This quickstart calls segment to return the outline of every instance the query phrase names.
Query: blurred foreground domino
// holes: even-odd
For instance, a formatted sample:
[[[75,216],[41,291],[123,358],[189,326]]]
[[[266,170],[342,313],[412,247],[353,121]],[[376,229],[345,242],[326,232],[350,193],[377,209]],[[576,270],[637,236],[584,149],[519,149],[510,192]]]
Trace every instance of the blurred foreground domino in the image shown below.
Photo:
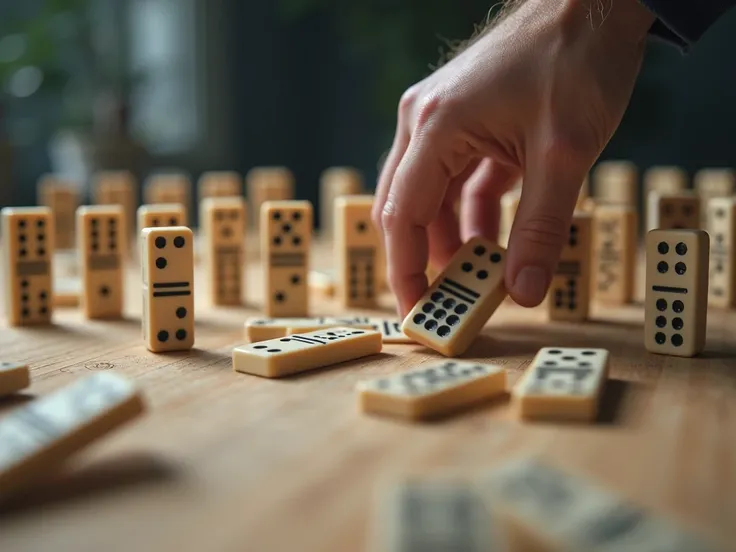
[[[0,398],[17,392],[30,386],[30,371],[28,365],[20,363],[16,363],[4,361],[0,361]],[[2,442],[0,442],[0,446],[3,446]]]
[[[714,550],[707,543],[673,523],[669,523],[596,486],[532,459],[515,459],[483,476],[476,487],[493,515],[503,523],[511,550],[603,552],[705,552]]]
[[[144,412],[144,405],[141,395],[129,381],[113,373],[105,372],[86,377],[58,391],[12,411],[0,420],[0,495],[11,493],[35,478],[45,475],[79,450]]]
[[[529,367],[514,388],[512,393],[522,418],[543,420],[592,421],[597,417],[599,400],[608,372],[609,352],[603,349],[555,348],[543,348],[537,354]]]
[[[489,318],[507,295],[504,283],[505,249],[477,236],[464,244],[403,321],[402,329],[406,335],[446,356],[455,356],[464,352],[482,329]]]
[[[281,377],[362,357],[381,352],[382,340],[380,332],[356,328],[340,327],[306,333],[294,334],[289,336],[237,347],[233,349],[233,370],[241,372],[271,378]]]
[[[482,500],[467,483],[438,480],[409,480],[401,482],[388,491],[379,502],[379,511],[376,517],[376,526],[372,550],[376,552],[485,552],[507,550],[502,544],[496,526]]]
[[[506,371],[498,366],[464,362],[446,361],[425,366],[405,372],[390,375],[369,381],[359,382],[357,388],[362,411],[398,416],[413,419],[424,419],[443,415],[504,393],[506,389]]]

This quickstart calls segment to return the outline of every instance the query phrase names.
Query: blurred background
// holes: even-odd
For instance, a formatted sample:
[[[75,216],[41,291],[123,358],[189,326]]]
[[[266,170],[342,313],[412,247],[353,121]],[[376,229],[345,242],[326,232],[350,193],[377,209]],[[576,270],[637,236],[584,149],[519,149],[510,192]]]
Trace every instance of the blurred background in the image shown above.
[[[256,165],[287,165],[296,175],[297,196],[317,202],[319,174],[330,165],[352,165],[364,171],[369,188],[375,180],[379,158],[392,141],[397,101],[406,87],[427,75],[451,42],[468,37],[487,14],[490,2],[429,0],[274,0],[267,2],[217,0],[0,0],[0,206],[35,203],[35,182],[43,173],[56,172],[84,181],[97,168],[130,168],[141,177],[153,169],[181,168],[195,178],[205,170],[230,169],[244,173]],[[643,170],[652,165],[677,164],[692,174],[701,167],[736,166],[736,10],[731,10],[686,57],[670,46],[652,42],[629,110],[622,125],[601,159],[631,159]]]

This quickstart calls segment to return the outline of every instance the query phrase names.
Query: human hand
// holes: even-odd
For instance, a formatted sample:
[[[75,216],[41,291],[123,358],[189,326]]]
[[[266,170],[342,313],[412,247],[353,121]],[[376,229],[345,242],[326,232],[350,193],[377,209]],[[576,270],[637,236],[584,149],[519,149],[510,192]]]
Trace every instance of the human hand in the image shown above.
[[[476,234],[497,240],[500,197],[519,176],[523,176],[522,195],[510,237],[505,277],[506,286],[513,300],[524,306],[535,306],[543,300],[567,236],[574,208],[583,179],[621,121],[642,62],[646,34],[655,17],[636,0],[611,0],[595,2],[576,0],[526,0],[453,60],[405,92],[399,104],[396,135],[379,180],[372,218],[385,237],[388,280],[395,294],[403,317],[427,289],[426,261],[443,268],[463,242]],[[460,225],[452,208],[457,198],[462,197]],[[591,6],[605,5],[605,11],[595,12]]]

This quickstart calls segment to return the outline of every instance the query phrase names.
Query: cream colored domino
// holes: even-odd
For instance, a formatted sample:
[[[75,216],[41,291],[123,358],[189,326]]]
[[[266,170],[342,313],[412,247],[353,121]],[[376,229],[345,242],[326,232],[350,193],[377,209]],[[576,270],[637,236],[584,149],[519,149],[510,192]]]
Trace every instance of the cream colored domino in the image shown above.
[[[208,198],[243,197],[243,180],[240,174],[234,171],[210,171],[202,174],[198,182],[198,198],[200,202]]]
[[[202,201],[200,205],[200,226],[205,245],[206,269],[209,281],[209,300],[214,305],[242,305],[245,259],[246,203],[242,197],[211,197]]]
[[[329,270],[310,270],[308,274],[308,281],[309,291],[316,292],[326,297],[333,297],[335,294],[335,276],[333,271]]]
[[[9,362],[5,361],[0,361],[0,398],[17,392],[30,386],[30,371],[27,364]]]
[[[193,266],[193,233],[188,227],[167,227],[165,228],[144,228],[141,234],[141,258],[143,282],[143,308],[142,321],[143,335],[147,348],[153,352],[179,351],[191,349],[194,343],[194,289]]]
[[[633,298],[637,253],[638,215],[636,209],[629,206],[604,204],[596,207],[593,219],[593,230],[592,265],[593,275],[592,284],[594,297],[598,302],[614,305],[622,305],[631,302]]]
[[[130,171],[100,171],[94,175],[92,192],[93,202],[98,205],[119,205],[123,208],[126,232],[133,234],[135,226],[135,220],[138,203],[136,188],[136,179]],[[127,242],[121,244],[123,250],[127,250]],[[123,237],[128,238],[127,234]]]
[[[38,204],[49,207],[53,214],[55,221],[55,245],[57,249],[71,249],[75,247],[75,212],[79,204],[79,193],[77,188],[73,183],[53,175],[44,175],[38,182]]]
[[[604,203],[636,206],[638,193],[638,171],[636,165],[628,161],[620,161],[616,160],[600,162],[595,168],[592,174],[596,202],[600,204]]]
[[[501,197],[501,208],[499,230],[499,242],[502,246],[507,247],[513,223],[521,198],[521,189],[514,189],[504,193]]]
[[[398,482],[380,496],[370,550],[374,552],[486,552],[507,550],[500,531],[480,497],[470,485],[464,482],[447,480],[423,480],[415,479]]]
[[[307,201],[269,201],[262,204],[261,215],[261,252],[262,258],[264,291],[263,298],[265,315],[275,317],[302,317],[308,314],[309,297],[307,284],[312,228],[312,205]]]
[[[191,182],[189,176],[183,173],[177,172],[169,172],[151,175],[146,180],[144,184],[144,200],[146,204],[180,204],[184,206],[184,219],[180,225],[187,227],[191,208]]]
[[[736,191],[736,170],[728,168],[709,168],[700,170],[695,174],[694,181],[695,190],[701,202],[701,221],[704,225],[707,218],[707,210],[709,202],[712,198],[732,196]]]
[[[592,216],[586,213],[576,212],[572,220],[567,244],[563,247],[555,274],[553,275],[548,295],[548,314],[550,320],[579,322],[588,319],[590,296],[592,249]]]
[[[171,203],[167,204],[148,204],[140,206],[137,211],[137,234],[140,235],[141,229],[149,227],[186,226],[186,210],[184,205],[180,203]]]
[[[0,211],[2,218],[2,234],[4,242],[2,250],[5,295],[4,306],[8,324],[12,326],[20,326],[50,323],[53,311],[52,288],[52,273],[54,242],[54,222],[51,210],[47,207],[29,207],[25,208],[5,208]]]
[[[381,238],[371,219],[371,213],[374,196],[341,196],[334,201],[335,217],[334,253],[337,264],[336,294],[343,308],[369,308],[376,306],[377,287],[376,274],[380,269],[380,256]]]
[[[78,277],[55,277],[53,281],[53,303],[55,308],[64,307],[78,307],[81,301],[82,287],[82,280]]]
[[[709,259],[709,235],[703,230],[651,230],[646,237],[646,280],[644,344],[647,350],[654,353],[690,357],[702,351],[705,345],[707,315]]]
[[[603,349],[557,348],[544,348],[539,351],[526,371],[514,387],[512,394],[521,418],[534,420],[593,421],[597,416],[600,397],[608,374],[609,352]]]
[[[332,167],[324,170],[320,177],[320,233],[324,236],[330,237],[333,235],[334,223],[333,217],[334,213],[334,201],[339,197],[346,195],[354,195],[363,193],[364,189],[362,174],[356,169],[349,167]]]
[[[683,192],[679,194],[662,194],[652,190],[647,197],[647,212],[648,230],[659,229],[665,230],[670,229],[700,229],[700,198],[688,192]]]
[[[442,416],[504,393],[506,389],[506,371],[498,366],[456,361],[447,361],[428,365],[368,381],[359,382],[357,386],[360,407],[365,412],[392,415],[416,420]]]
[[[678,194],[686,190],[688,181],[688,175],[682,168],[675,166],[656,166],[648,169],[644,174],[644,191],[647,196],[652,190],[664,195],[671,194]]]
[[[708,299],[709,305],[722,308],[736,308],[736,198],[715,197],[709,201],[707,216],[707,229],[711,237],[710,260],[710,284],[708,290]]]
[[[85,317],[89,319],[109,319],[122,317],[124,300],[124,247],[126,230],[123,208],[119,205],[80,206],[77,211],[77,232],[78,245],[77,250],[82,281],[81,306]]]
[[[503,282],[506,250],[479,236],[470,240],[460,248],[443,272],[436,279],[403,321],[402,330],[406,335],[446,356],[455,356],[464,352],[482,329],[489,318],[507,295]]]
[[[262,204],[268,201],[286,201],[294,199],[294,177],[291,171],[285,167],[255,167],[246,174],[247,198],[252,210],[250,219],[259,231],[257,224],[262,209]]]
[[[124,424],[140,415],[145,410],[141,395],[128,380],[109,372],[100,372],[81,379],[64,388],[12,411],[0,420],[0,494],[9,494],[60,467],[70,456]]]
[[[249,319],[245,324],[246,336],[251,343],[282,337],[296,333],[301,333],[336,327],[345,326],[381,331],[383,343],[403,344],[408,343],[416,343],[402,332],[400,322],[397,320],[369,317],[338,318],[330,317],[316,317],[314,318],[276,318],[272,319],[260,318]]]
[[[571,552],[704,552],[714,550],[710,545],[699,537],[642,509],[603,489],[533,459],[518,458],[483,475],[474,487],[483,498],[495,519],[499,522],[508,540],[509,550]]]
[[[271,378],[276,378],[367,356],[379,353],[382,347],[382,338],[379,332],[351,327],[338,327],[317,331],[297,334],[252,344],[244,345],[233,349],[233,367],[235,371]]]

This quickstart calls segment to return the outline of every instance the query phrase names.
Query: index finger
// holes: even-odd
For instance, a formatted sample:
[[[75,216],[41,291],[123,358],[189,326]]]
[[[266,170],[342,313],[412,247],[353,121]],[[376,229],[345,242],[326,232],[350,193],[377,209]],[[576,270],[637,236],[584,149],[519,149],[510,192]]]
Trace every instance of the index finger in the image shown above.
[[[425,274],[429,253],[428,227],[436,218],[441,208],[450,179],[448,171],[438,154],[437,146],[430,133],[414,133],[396,172],[383,207],[381,217],[386,249],[388,280],[397,299],[400,315],[404,317],[427,289],[427,279]]]

